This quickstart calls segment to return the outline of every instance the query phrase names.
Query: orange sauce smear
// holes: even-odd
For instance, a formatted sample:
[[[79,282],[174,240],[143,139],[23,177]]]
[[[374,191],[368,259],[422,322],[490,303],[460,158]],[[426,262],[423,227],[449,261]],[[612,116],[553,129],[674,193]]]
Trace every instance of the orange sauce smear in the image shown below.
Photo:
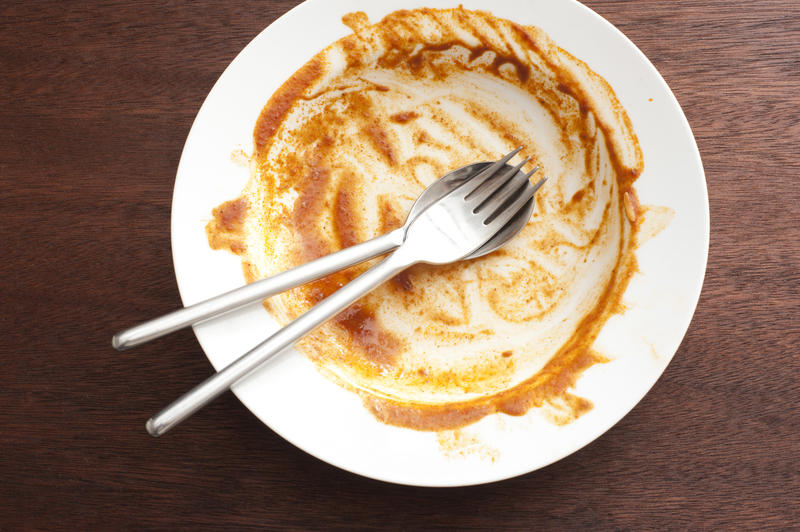
[[[633,245],[618,259],[612,278],[593,310],[584,317],[572,336],[539,372],[512,388],[490,396],[467,401],[444,404],[409,403],[361,392],[364,405],[383,423],[422,430],[440,430],[461,428],[495,412],[518,416],[559,397],[571,406],[570,420],[592,408],[591,402],[568,393],[585,369],[607,360],[593,351],[591,347],[608,318],[621,310],[621,298],[636,267]],[[346,178],[339,181],[338,189],[330,193],[332,161],[336,161],[332,139],[338,125],[321,115],[307,124],[293,141],[309,148],[305,154],[287,154],[286,168],[293,169],[286,184],[298,192],[288,219],[282,219],[299,238],[295,263],[304,263],[374,236],[364,234],[357,209],[357,192]],[[491,61],[480,67],[488,75],[506,78],[511,71],[516,75],[516,84],[534,91],[531,67],[492,42],[469,45],[455,35],[449,41],[427,44],[420,33],[417,40],[396,39],[376,63],[382,68],[400,68],[415,76],[447,76],[452,66],[442,66],[436,59],[456,46],[465,49],[471,62],[491,53]],[[402,346],[400,340],[382,327],[374,308],[360,301],[335,318],[335,325],[365,359],[365,373],[385,371],[392,366],[395,355]],[[324,75],[326,66],[317,55],[279,88],[261,112],[254,130],[255,163],[267,166],[266,154],[291,109],[298,101],[310,98],[306,91]],[[242,221],[248,208],[246,199],[239,199],[216,208],[207,229],[210,246],[216,249],[225,248],[239,254],[245,252]],[[395,139],[385,125],[375,119],[370,98],[349,93],[348,100],[352,116],[361,116],[360,134],[390,167],[399,164]],[[631,242],[635,242],[636,223],[641,210],[632,185],[643,168],[626,168],[610,150],[625,211],[632,226]],[[339,272],[297,290],[309,308],[355,277],[366,265]],[[582,117],[593,111],[589,99],[584,96],[582,87],[552,62],[548,65],[559,74],[558,91],[536,95],[550,103],[565,97],[577,101]],[[423,289],[417,281],[434,267],[416,266],[390,282],[392,297],[414,297]],[[396,12],[379,23],[386,38],[390,40],[394,26],[409,30],[405,12]],[[363,65],[356,35],[344,39],[342,48],[347,52],[348,68]],[[547,56],[521,26],[514,25],[518,45],[528,46],[547,61]],[[411,124],[421,116],[415,109],[392,114],[390,121],[402,125]],[[398,214],[388,209],[381,213],[383,229],[387,231],[402,225]],[[582,128],[561,131],[562,138],[577,135],[587,146],[594,140]],[[580,208],[586,191],[581,189],[568,199],[569,208]],[[365,27],[364,17],[350,15],[345,19],[357,32]],[[502,360],[513,361],[516,354],[511,349],[502,353]],[[494,120],[475,109],[476,118],[488,122]],[[448,275],[448,268],[433,268],[437,275]],[[390,88],[377,84],[371,90],[387,92]],[[433,141],[421,133],[417,142]],[[422,14],[436,13],[423,8]],[[330,228],[322,222],[330,219]],[[465,145],[473,140],[464,137]],[[508,141],[515,140],[510,132]],[[422,379],[428,376],[420,370]]]

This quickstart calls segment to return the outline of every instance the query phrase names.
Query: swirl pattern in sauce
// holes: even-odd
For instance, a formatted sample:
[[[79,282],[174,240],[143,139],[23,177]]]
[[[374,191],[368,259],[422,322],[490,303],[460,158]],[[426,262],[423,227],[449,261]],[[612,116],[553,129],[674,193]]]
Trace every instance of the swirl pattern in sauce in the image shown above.
[[[367,408],[382,422],[425,430],[456,429],[497,411],[517,416],[545,403],[561,409],[560,422],[569,421],[592,407],[590,403],[567,392],[584,369],[604,359],[590,348],[607,318],[620,310],[620,298],[636,265],[633,253],[638,204],[632,184],[644,166],[632,125],[608,84],[580,61],[558,47],[538,28],[520,26],[487,13],[461,9],[398,11],[372,25],[361,12],[347,15],[343,21],[355,31],[316,55],[275,93],[262,111],[254,131],[253,176],[241,198],[218,209],[207,229],[212,247],[231,249],[243,256],[246,276],[251,282],[400,227],[413,201],[429,183],[453,169],[477,161],[492,160],[520,144],[550,179],[537,196],[536,212],[526,228],[503,248],[483,258],[442,267],[416,266],[370,294],[301,342],[298,347],[329,377],[360,394]],[[282,324],[293,319],[368,267],[366,263],[273,298],[265,306]]]

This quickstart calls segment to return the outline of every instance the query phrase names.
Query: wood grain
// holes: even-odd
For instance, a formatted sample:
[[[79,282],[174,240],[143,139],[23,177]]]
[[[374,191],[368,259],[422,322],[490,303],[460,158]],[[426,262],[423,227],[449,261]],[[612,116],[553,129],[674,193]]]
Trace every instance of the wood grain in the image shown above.
[[[124,354],[112,351],[109,340],[115,330],[180,304],[172,269],[168,228],[174,172],[192,120],[213,83],[244,44],[297,1],[263,2],[4,2],[0,7],[0,194],[2,238],[0,336],[0,529],[122,529],[225,528],[343,529],[384,527],[406,529],[787,529],[800,527],[800,445],[798,411],[800,363],[800,156],[800,3],[793,1],[591,1],[587,4],[620,28],[646,53],[672,87],[694,130],[706,168],[712,213],[711,253],[703,295],[688,335],[660,382],[622,422],[583,450],[543,470],[490,486],[434,490],[389,485],[348,474],[304,454],[267,429],[230,395],[219,401],[166,438],[154,440],[143,431],[143,418],[207,375],[210,367],[191,333],[184,332]]]

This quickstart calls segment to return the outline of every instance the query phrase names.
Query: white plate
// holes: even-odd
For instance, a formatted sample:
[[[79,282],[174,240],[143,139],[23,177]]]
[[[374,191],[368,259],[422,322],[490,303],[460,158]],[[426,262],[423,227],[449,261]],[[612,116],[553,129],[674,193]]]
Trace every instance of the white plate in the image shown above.
[[[480,443],[461,456],[447,456],[441,450],[435,434],[387,426],[374,420],[357,396],[324,379],[307,359],[295,351],[287,352],[233,388],[240,400],[269,427],[298,447],[331,464],[368,477],[398,483],[427,486],[459,486],[497,481],[538,469],[571,454],[604,433],[636,405],[664,371],[687,330],[701,291],[708,251],[709,219],[706,185],[700,157],[688,123],[670,89],[646,57],[616,28],[585,6],[571,0],[308,0],[277,20],[254,39],[227,68],[205,100],[188,137],[177,173],[172,212],[172,243],[175,268],[182,299],[188,305],[244,284],[239,257],[209,249],[204,230],[213,207],[238,195],[248,178],[247,169],[232,162],[231,153],[238,149],[251,153],[254,122],[271,94],[315,53],[350,32],[340,21],[345,13],[362,10],[375,22],[393,10],[420,7],[457,7],[487,10],[500,17],[542,28],[562,47],[584,61],[611,84],[631,118],[645,156],[645,171],[635,185],[642,203],[669,206],[676,214],[667,229],[637,251],[641,273],[631,281],[624,299],[629,311],[608,321],[597,342],[601,352],[614,353],[614,361],[590,367],[578,381],[575,393],[592,401],[595,407],[576,421],[561,427],[548,423],[536,409],[521,417],[492,415],[463,431]],[[197,326],[194,331],[213,366],[218,370],[264,339],[277,325],[258,304],[218,320]]]

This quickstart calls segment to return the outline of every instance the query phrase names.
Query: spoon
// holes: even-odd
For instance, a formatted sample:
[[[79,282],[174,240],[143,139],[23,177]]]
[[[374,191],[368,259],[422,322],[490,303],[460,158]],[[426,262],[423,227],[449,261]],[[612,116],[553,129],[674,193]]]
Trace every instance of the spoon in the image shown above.
[[[112,340],[113,347],[119,351],[137,346],[200,322],[226,313],[253,302],[259,301],[392,251],[402,243],[407,229],[426,209],[486,168],[493,163],[487,162],[474,163],[449,172],[426,188],[411,207],[406,222],[401,228],[267,278],[254,282],[220,295],[150,320],[116,334]],[[502,245],[509,235],[516,232],[528,222],[535,202],[532,197],[525,208],[508,223],[506,227],[482,246],[466,258],[471,259],[490,253]],[[520,151],[520,147],[502,159],[504,168],[511,169],[507,162]]]

